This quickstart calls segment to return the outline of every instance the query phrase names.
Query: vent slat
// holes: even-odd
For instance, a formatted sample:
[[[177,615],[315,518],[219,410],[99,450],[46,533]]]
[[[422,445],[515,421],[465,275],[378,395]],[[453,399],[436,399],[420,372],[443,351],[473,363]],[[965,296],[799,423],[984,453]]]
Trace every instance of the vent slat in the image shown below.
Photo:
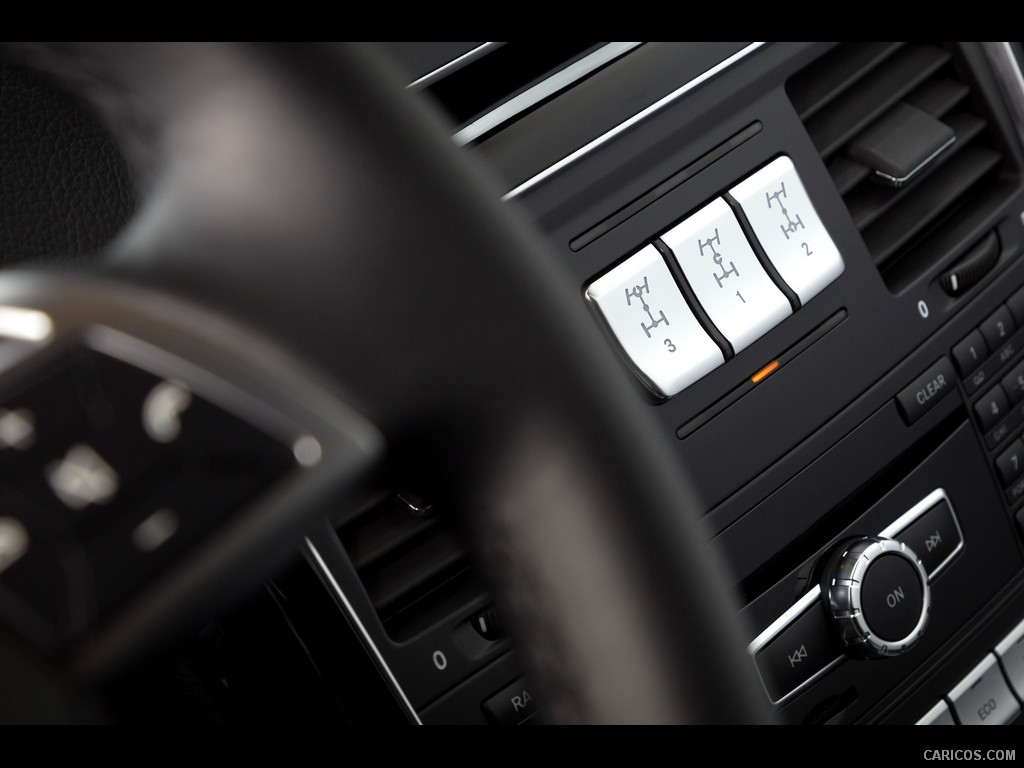
[[[456,124],[461,124],[507,100],[593,49],[599,43],[592,41],[555,40],[555,41],[522,43],[508,42],[431,85],[426,89],[445,109]]]
[[[950,162],[957,153],[964,150],[972,139],[985,128],[985,121],[975,115],[965,114],[956,114],[949,117],[946,124],[953,129],[956,140],[954,144],[935,160],[935,168],[927,170],[922,178],[904,188],[896,190],[889,187],[873,183],[864,184],[845,195],[848,208],[858,229],[863,231],[890,210],[900,205],[904,198],[918,194],[919,185],[937,183],[937,179],[927,180],[942,164]]]
[[[407,508],[396,502],[387,502],[343,529],[341,539],[356,570],[362,569],[419,535],[436,523],[436,519],[432,517],[416,517]]]
[[[903,246],[910,242],[921,232],[942,212],[955,203],[990,170],[998,164],[1001,158],[998,153],[983,147],[971,146],[959,153],[929,176],[926,183],[914,186],[915,194],[905,196],[891,208],[888,215],[863,231],[865,241],[877,265],[882,266]]]
[[[883,42],[866,42],[847,45],[835,49],[820,60],[820,65],[792,79],[788,87],[790,99],[803,122],[829,104],[835,97],[844,92],[855,82],[872,70],[882,61],[900,48],[901,43]]]
[[[1017,192],[1016,184],[995,178],[991,184],[984,184],[962,204],[955,208],[956,215],[950,218],[944,226],[938,227],[913,243],[912,247],[900,254],[900,258],[890,260],[881,272],[885,281],[896,294],[906,290],[920,277],[922,264],[940,264],[945,268],[952,264],[958,257],[976,244],[980,233],[991,226],[992,211],[999,209],[1009,197]]]
[[[359,572],[366,590],[379,615],[386,614],[396,606],[413,600],[435,585],[439,578],[464,566],[466,558],[465,550],[452,532],[436,527],[416,540],[415,545],[399,551],[392,556],[378,561]]]
[[[961,82],[955,80],[943,78],[928,81],[908,96],[904,101],[939,119],[960,102],[969,92],[969,88]]]
[[[424,514],[416,514],[408,504],[393,496],[366,509],[337,529],[339,540],[356,572],[366,595],[391,638],[399,642],[409,639],[464,609],[471,602],[481,600],[487,591],[450,519],[437,510]]]
[[[829,163],[828,170],[836,187],[843,197],[869,176],[871,170],[865,166],[855,162],[844,156],[837,156]]]
[[[932,278],[993,224],[984,202],[1007,194],[999,169],[1006,163],[990,133],[998,127],[987,120],[981,93],[973,94],[965,57],[958,44],[936,43],[864,44],[842,43],[789,79],[787,90],[885,282],[891,291],[902,292],[920,280]],[[895,156],[921,158],[937,151],[916,173],[911,173],[902,185],[876,177],[871,168],[850,158],[878,138],[864,133],[885,118],[884,128],[901,132],[886,134],[881,126],[876,132],[895,141]],[[921,134],[891,110],[902,101],[951,128],[956,142],[941,150],[944,130],[921,117]]]
[[[842,99],[836,101],[807,120],[805,124],[815,146],[823,157],[828,157],[849,141],[898,101],[913,90],[949,60],[949,52],[935,46],[915,46],[902,49],[884,61],[869,77],[857,81],[842,94]]]

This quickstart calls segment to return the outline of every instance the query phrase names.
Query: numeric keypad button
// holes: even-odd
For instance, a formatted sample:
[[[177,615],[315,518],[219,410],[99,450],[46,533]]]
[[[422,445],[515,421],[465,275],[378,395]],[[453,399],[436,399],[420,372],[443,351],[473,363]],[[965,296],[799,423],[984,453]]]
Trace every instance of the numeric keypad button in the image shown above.
[[[1009,405],[1007,397],[1000,385],[996,386],[985,394],[974,404],[974,409],[983,431],[987,431],[993,427],[1009,413]]]

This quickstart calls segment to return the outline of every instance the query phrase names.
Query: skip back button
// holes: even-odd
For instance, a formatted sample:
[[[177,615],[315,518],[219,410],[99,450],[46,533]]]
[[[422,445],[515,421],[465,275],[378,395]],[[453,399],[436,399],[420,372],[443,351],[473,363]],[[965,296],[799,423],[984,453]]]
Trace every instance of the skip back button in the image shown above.
[[[773,703],[779,702],[825,669],[843,655],[835,636],[827,622],[819,600],[817,600],[765,645],[754,652],[754,661],[769,697]]]

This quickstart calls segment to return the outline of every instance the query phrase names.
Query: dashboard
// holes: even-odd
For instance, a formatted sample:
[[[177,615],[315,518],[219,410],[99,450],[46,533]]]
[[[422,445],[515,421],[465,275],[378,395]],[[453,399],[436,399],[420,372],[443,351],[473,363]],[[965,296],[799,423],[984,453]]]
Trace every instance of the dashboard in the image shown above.
[[[753,712],[789,724],[1003,724],[1019,720],[1024,699],[1024,96],[1020,43],[383,43],[371,52],[447,125],[451,140],[509,210],[533,223],[569,290],[555,298],[585,317],[611,374],[624,380],[625,414],[640,408],[659,466],[686,479],[690,504],[673,512],[692,519],[718,561],[743,647],[738,661],[754,683]],[[535,664],[506,587],[495,590],[493,553],[416,468],[424,457],[385,467],[358,495],[310,501],[297,487],[274,499],[278,507],[302,503],[313,510],[290,527],[292,562],[239,610],[211,622],[165,665],[179,681],[174,699],[216,718],[251,717],[257,708],[317,722],[458,724],[545,724],[552,681],[534,687]],[[346,424],[351,440],[321,441],[357,466],[377,449],[373,430],[348,411],[291,372],[272,385],[232,372],[258,356],[248,351],[233,368],[202,348],[203,326],[185,323],[177,336],[136,322],[142,348],[117,333],[86,333],[76,359],[100,354],[146,370],[139,387],[167,402],[174,417],[208,407],[212,424],[245,421],[289,446],[262,481],[277,483],[290,459],[312,467],[307,434]],[[144,206],[154,156],[144,121],[123,124],[113,139],[87,117],[73,118],[88,150],[58,173],[41,152],[21,174],[46,206],[7,205],[6,250],[31,265],[61,257],[86,268]],[[12,47],[6,104],[38,86],[18,69],[43,67],[61,88],[89,94],[75,57]],[[103,681],[104,695],[116,719],[134,720],[168,689],[136,674]],[[18,600],[17,538],[0,516],[0,610]],[[116,330],[144,306],[89,287],[88,299],[112,304],[97,317]],[[86,328],[79,301],[40,303],[60,327]],[[468,295],[450,333],[483,321],[488,307]],[[1,452],[19,441],[8,401],[0,419]],[[250,401],[274,402],[277,414],[252,420]],[[232,308],[255,324],[261,313],[249,297]],[[459,272],[428,284],[458,292]],[[171,286],[187,284],[172,268],[159,274]],[[430,428],[446,430],[450,415],[440,412]],[[175,614],[149,631],[153,636],[181,618]],[[267,524],[262,546],[284,531]],[[174,597],[199,602],[194,585]],[[564,551],[566,571],[582,555]],[[0,115],[30,113],[21,103]],[[67,179],[95,179],[79,189]]]
[[[668,437],[673,460],[692,472],[703,520],[742,600],[751,660],[763,685],[764,705],[786,722],[1009,722],[1020,714],[1016,645],[1024,628],[1020,589],[1020,399],[1022,303],[1019,83],[1016,45],[876,44],[646,44],[581,50],[576,61],[607,54],[592,71],[489,127],[467,118],[457,139],[496,174],[510,204],[525,208],[553,242],[618,360]],[[877,608],[830,604],[838,549],[865,538],[910,549],[924,566],[920,573],[891,553],[880,564],[905,574],[872,587]],[[517,713],[530,689],[518,680],[507,687],[482,685],[466,709],[494,719],[499,701]],[[420,710],[425,721],[447,718],[456,706],[450,693]],[[853,614],[881,624],[889,613],[903,617],[887,630],[850,629]],[[458,626],[433,640],[441,654],[458,641]]]

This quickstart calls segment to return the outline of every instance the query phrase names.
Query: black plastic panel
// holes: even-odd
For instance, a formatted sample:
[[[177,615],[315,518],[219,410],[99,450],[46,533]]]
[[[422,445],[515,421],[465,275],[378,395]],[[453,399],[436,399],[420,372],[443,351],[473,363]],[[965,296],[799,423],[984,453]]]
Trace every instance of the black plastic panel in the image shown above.
[[[850,688],[856,689],[858,702],[845,716],[851,722],[890,691],[894,683],[913,674],[917,667],[967,628],[976,627],[976,617],[1019,573],[1022,562],[1012,524],[990,482],[985,458],[970,427],[965,424],[882,498],[855,517],[812,556],[748,608],[747,615],[754,626],[767,625],[774,620],[773,614],[816,581],[822,556],[844,539],[877,534],[937,487],[945,489],[963,531],[964,547],[931,585],[932,608],[929,623],[919,644],[903,656],[882,660],[849,659],[786,707],[786,719],[800,723],[826,699]],[[828,476],[816,478],[821,486],[828,482]],[[855,504],[849,515],[859,512]]]
[[[991,424],[981,421],[986,396],[1021,364],[1019,336],[992,339],[995,317],[1012,319],[1013,296],[1024,284],[1024,189],[1020,176],[1021,148],[980,47],[931,44],[908,53],[886,44],[868,45],[842,57],[829,44],[766,44],[642,119],[631,118],[745,47],[743,43],[646,44],[471,149],[510,190],[539,173],[544,179],[512,196],[548,233],[582,295],[587,284],[781,154],[791,158],[822,222],[845,260],[843,274],[761,338],[670,400],[656,402],[623,360],[621,366],[664,433],[662,448],[690,479],[700,506],[687,514],[702,516],[744,599],[751,639],[781,615],[820,578],[821,561],[844,538],[877,534],[935,489],[945,489],[962,530],[963,548],[939,570],[932,586],[932,617],[923,639],[905,655],[882,661],[846,660],[786,702],[779,712],[786,722],[915,722],[1024,617],[1021,542],[1013,516],[1024,504],[1024,481],[1006,476],[1014,458],[1006,452],[1024,432],[1024,409],[1015,401]],[[906,204],[914,217],[940,205],[952,212],[937,231],[923,225],[916,247],[903,232],[890,239],[901,255],[883,276],[842,195],[867,183],[863,170],[841,158],[828,168],[820,155],[849,141],[843,98],[822,96],[887,56],[897,65],[881,87],[894,104],[934,71],[952,66],[971,89],[948,79],[915,94],[915,105],[932,115],[969,98],[985,119],[949,118],[964,139],[984,133],[993,148],[970,146],[940,169],[948,184],[929,188]],[[377,628],[385,654],[426,722],[487,721],[482,703],[520,679],[506,642],[477,648],[476,655],[452,656],[473,612],[463,609],[407,645],[391,644]],[[940,281],[959,258],[984,239],[994,244],[985,272],[953,295]],[[955,198],[963,180],[987,174],[999,164],[998,180],[966,203]],[[809,83],[799,73],[823,55],[829,81]],[[982,357],[967,372],[962,341],[974,339]],[[439,649],[456,662],[442,671],[430,661]],[[781,365],[757,384],[751,377],[775,360]],[[588,145],[572,162],[551,167]],[[609,356],[620,354],[609,336]],[[813,139],[805,121],[820,132]]]
[[[843,256],[846,270],[835,282],[758,341],[671,400],[650,404],[666,435],[665,446],[690,473],[718,547],[751,605],[746,612],[759,632],[799,597],[798,579],[807,577],[826,549],[844,536],[874,534],[935,487],[947,487],[964,527],[965,548],[935,584],[934,621],[921,645],[906,657],[881,662],[850,661],[784,710],[787,721],[874,718],[897,680],[911,680],[1019,577],[1021,550],[983,428],[968,419],[980,392],[944,363],[944,396],[907,420],[895,400],[994,312],[1024,281],[1024,262],[1019,257],[1024,236],[1018,213],[1024,206],[1019,177],[1003,174],[998,191],[973,202],[941,236],[942,260],[883,278],[787,92],[786,82],[827,47],[770,44],[653,116],[515,197],[534,214],[563,251],[565,265],[581,286],[779,155],[791,157],[820,217]],[[568,99],[545,105],[544,118],[561,126],[559,141],[537,150],[526,123],[473,150],[496,167],[510,188],[550,160],[548,146],[576,149],[592,137],[569,117],[574,104]],[[939,285],[940,274],[982,237],[994,231],[999,244],[992,269],[973,286],[952,298]],[[618,62],[615,78],[644,77],[652,92],[669,93],[683,76],[661,65],[681,52],[647,43],[642,50]],[[1008,123],[988,73],[977,67],[979,52],[932,48],[937,63],[974,61],[971,85],[976,98],[987,94],[986,118],[1003,131]],[[755,386],[749,378],[839,313],[844,319]],[[1014,356],[989,363],[993,376],[1006,376]],[[921,97],[929,104],[953,97],[930,92]],[[889,52],[884,47],[864,51],[866,61]],[[738,49],[722,45],[720,60]],[[649,397],[637,381],[637,397]],[[894,82],[895,93],[911,90]]]

